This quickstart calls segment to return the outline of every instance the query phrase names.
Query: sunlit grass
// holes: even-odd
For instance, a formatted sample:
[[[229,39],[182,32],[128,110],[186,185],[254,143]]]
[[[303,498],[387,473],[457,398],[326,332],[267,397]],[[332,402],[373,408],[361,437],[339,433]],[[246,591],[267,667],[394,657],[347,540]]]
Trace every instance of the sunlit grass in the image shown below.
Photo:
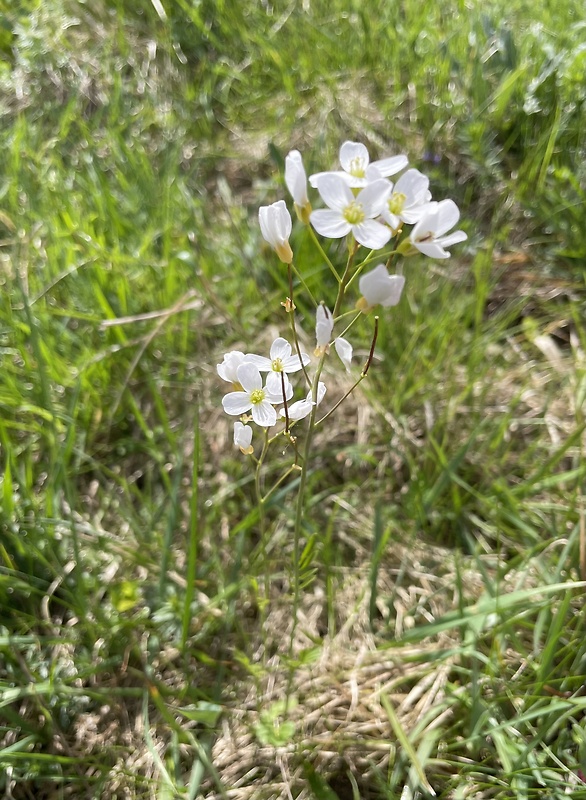
[[[427,780],[442,798],[586,798],[584,711],[583,581],[586,575],[582,488],[585,378],[583,309],[585,96],[582,6],[572,0],[530,8],[519,3],[391,3],[97,2],[0,3],[0,355],[0,526],[0,788],[19,797],[262,797],[371,798],[424,797]],[[284,196],[281,166],[290,147],[301,148],[309,171],[333,160],[345,138],[364,141],[377,157],[402,152],[431,178],[433,194],[456,199],[469,240],[446,265],[416,258],[405,265],[406,296],[382,324],[370,377],[316,440],[318,454],[309,482],[308,539],[302,571],[305,621],[298,639],[296,733],[288,747],[279,709],[289,668],[279,661],[279,644],[287,625],[295,484],[283,485],[266,510],[275,532],[266,549],[260,543],[252,473],[232,445],[214,367],[228,349],[264,347],[283,323],[278,306],[287,291],[286,274],[257,231],[257,207]],[[331,296],[331,277],[298,227],[292,238],[310,290],[319,300]],[[259,590],[267,573],[276,589],[260,632]],[[311,341],[312,309],[300,303],[300,325]],[[357,331],[357,349],[368,350],[371,332],[367,324]],[[274,659],[267,668],[258,657],[261,644]]]

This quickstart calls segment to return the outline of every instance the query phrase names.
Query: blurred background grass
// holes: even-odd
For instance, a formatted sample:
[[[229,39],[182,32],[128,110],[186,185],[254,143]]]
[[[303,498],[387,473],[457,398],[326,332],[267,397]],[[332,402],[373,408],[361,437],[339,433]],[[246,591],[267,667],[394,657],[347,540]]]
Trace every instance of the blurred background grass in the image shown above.
[[[312,479],[307,581],[325,574],[329,626],[345,612],[330,576],[351,565],[371,568],[373,526],[389,547],[421,541],[497,565],[488,594],[511,569],[536,571],[543,583],[579,576],[583,475],[585,192],[586,25],[582,2],[396,2],[181,0],[0,2],[0,438],[2,463],[0,569],[1,788],[15,797],[113,796],[111,770],[119,763],[118,750],[78,742],[79,720],[113,701],[113,718],[142,703],[173,732],[161,765],[118,779],[136,797],[163,790],[197,796],[216,724],[237,651],[247,652],[256,636],[256,585],[267,571],[277,577],[288,569],[292,486],[274,497],[275,536],[265,558],[260,553],[251,471],[232,447],[214,366],[228,349],[257,350],[283,329],[278,305],[288,289],[281,266],[263,243],[255,220],[258,206],[284,197],[282,166],[288,149],[300,148],[309,173],[333,165],[343,139],[364,141],[374,158],[401,152],[430,177],[433,195],[457,201],[469,239],[446,264],[418,258],[405,264],[407,287],[403,303],[382,321],[376,360],[363,391],[339,413],[319,444]],[[584,677],[582,605],[535,605],[527,599],[525,624],[541,683],[573,691]],[[313,294],[328,299],[330,277],[297,228],[292,240]],[[584,724],[578,715],[570,732],[547,742],[557,758],[579,769]],[[203,732],[195,745],[166,705],[194,714]],[[514,775],[517,763],[496,746],[486,757],[491,769]],[[205,764],[182,786],[186,746]],[[524,647],[505,622],[502,635],[521,659]],[[300,303],[301,326],[311,334],[311,308]],[[379,626],[388,639],[393,613],[391,600]],[[532,671],[517,693],[537,694]],[[552,656],[558,646],[572,652],[571,665]],[[458,727],[445,732],[450,747],[462,736]],[[553,645],[547,614],[558,614]],[[376,796],[393,797],[397,778]],[[531,782],[512,797],[535,796]],[[367,350],[371,332],[363,326],[361,347]],[[490,785],[479,796],[506,796]],[[490,656],[484,677],[498,669]]]

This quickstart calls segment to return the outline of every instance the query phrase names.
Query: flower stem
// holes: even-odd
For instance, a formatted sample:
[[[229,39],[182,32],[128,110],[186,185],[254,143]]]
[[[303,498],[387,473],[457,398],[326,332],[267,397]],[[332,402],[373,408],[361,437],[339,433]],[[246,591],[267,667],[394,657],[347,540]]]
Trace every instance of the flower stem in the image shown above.
[[[303,463],[301,467],[301,473],[296,505],[294,528],[294,548],[293,557],[294,577],[293,616],[289,649],[289,657],[292,662],[299,604],[300,588],[300,577],[299,566],[301,531],[305,501],[305,491],[308,473],[308,468],[314,430],[317,405],[317,393],[320,377],[324,366],[326,354],[324,353],[319,360],[316,370],[312,387],[312,399],[315,403],[310,414],[309,422],[303,455]],[[287,696],[289,698],[293,675],[293,667],[291,667]]]
[[[259,512],[259,525],[262,567],[264,575],[264,596],[259,605],[261,628],[264,641],[264,650],[266,654],[266,615],[269,601],[270,587],[270,571],[267,562],[265,500],[262,493],[261,476],[261,472],[264,460],[268,449],[269,441],[267,428],[265,427],[263,447],[256,464],[255,477],[255,489],[257,504]]]
[[[374,351],[378,334],[378,326],[379,316],[374,317],[375,327],[368,357],[362,370],[360,377],[344,395],[322,418],[315,422],[315,426],[319,425],[325,421],[330,415],[334,413],[337,409],[344,401],[367,376],[370,367],[374,356]]]
[[[297,355],[301,364],[303,373],[308,386],[312,386],[306,367],[303,362],[295,322],[295,307],[293,293],[293,289],[292,270],[297,271],[292,262],[288,267],[289,291],[290,308],[289,312],[293,339]],[[288,417],[286,428],[287,432],[289,428]],[[283,386],[283,395],[285,394]]]
[[[339,284],[341,280],[336,269],[322,247],[312,227],[308,225],[310,234],[314,243],[330,269],[335,277]]]

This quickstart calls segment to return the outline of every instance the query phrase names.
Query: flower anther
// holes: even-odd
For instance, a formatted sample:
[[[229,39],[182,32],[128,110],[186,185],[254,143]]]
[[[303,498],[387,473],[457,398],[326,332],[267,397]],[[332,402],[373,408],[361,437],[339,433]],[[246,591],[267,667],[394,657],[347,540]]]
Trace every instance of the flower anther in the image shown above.
[[[356,225],[362,222],[365,218],[364,210],[360,204],[354,201],[353,201],[344,209],[343,214],[344,218],[352,225]]]

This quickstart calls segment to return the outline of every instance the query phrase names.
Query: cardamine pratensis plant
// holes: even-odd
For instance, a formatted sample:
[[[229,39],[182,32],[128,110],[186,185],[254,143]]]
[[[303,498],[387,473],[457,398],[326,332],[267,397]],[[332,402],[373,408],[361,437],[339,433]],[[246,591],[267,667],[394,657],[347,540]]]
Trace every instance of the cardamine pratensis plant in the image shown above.
[[[218,374],[232,389],[222,400],[224,412],[238,418],[234,425],[234,445],[255,462],[255,482],[261,522],[261,534],[264,538],[264,506],[273,491],[292,473],[300,474],[294,528],[294,628],[299,600],[299,553],[308,469],[314,430],[326,420],[366,376],[372,361],[378,332],[378,319],[375,315],[370,353],[351,389],[320,419],[318,409],[328,389],[320,377],[332,346],[347,371],[351,370],[353,347],[346,337],[362,314],[368,314],[378,306],[391,307],[399,303],[405,280],[401,274],[388,274],[395,257],[408,257],[419,252],[431,258],[445,259],[451,256],[447,248],[468,238],[461,229],[450,232],[459,220],[459,211],[452,199],[432,200],[428,178],[415,168],[407,169],[408,157],[399,155],[372,162],[364,144],[347,141],[342,144],[339,155],[341,170],[317,173],[309,177],[309,185],[316,190],[326,208],[313,209],[309,198],[306,174],[300,153],[294,149],[286,156],[285,179],[299,221],[308,227],[309,234],[338,286],[334,298],[316,305],[314,358],[302,350],[296,324],[293,285],[294,275],[304,288],[303,270],[296,265],[289,241],[293,222],[284,200],[259,208],[260,232],[288,269],[289,295],[282,304],[289,318],[290,339],[276,338],[267,355],[229,351],[217,368]],[[293,446],[293,462],[267,492],[262,489],[261,473],[270,445],[283,442],[283,437]],[[334,239],[347,237],[348,257],[345,266],[333,265],[315,234]],[[386,247],[392,241],[391,250],[384,253],[385,262],[370,268],[376,251]],[[300,386],[301,397],[295,400],[294,376]],[[252,443],[260,431],[260,446]],[[343,329],[334,336],[335,327]],[[306,428],[299,437],[299,428]]]

